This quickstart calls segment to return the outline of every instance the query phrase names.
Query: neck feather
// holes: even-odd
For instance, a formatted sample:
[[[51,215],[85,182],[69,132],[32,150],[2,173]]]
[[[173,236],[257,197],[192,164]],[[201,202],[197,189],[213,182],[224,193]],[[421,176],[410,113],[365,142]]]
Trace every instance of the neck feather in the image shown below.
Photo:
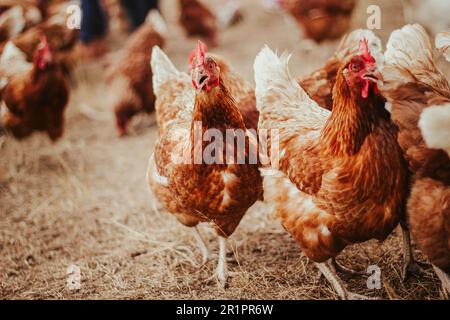
[[[197,93],[193,113],[190,136],[192,152],[193,156],[195,146],[196,140],[201,139],[202,143],[202,151],[209,142],[204,142],[202,138],[208,129],[215,129],[221,132],[225,139],[226,133],[226,129],[241,129],[245,131],[246,128],[242,116],[237,107],[233,98],[221,79],[219,82],[219,86],[207,93],[203,91]],[[201,123],[201,131],[199,132],[198,124]]]
[[[323,130],[321,139],[324,144],[330,153],[336,155],[341,155],[345,154],[350,155],[355,154],[359,151],[367,136],[372,133],[375,128],[379,126],[382,122],[390,119],[390,115],[385,108],[385,99],[374,91],[373,87],[370,88],[369,96],[366,98],[362,98],[361,94],[350,88],[343,77],[342,73],[339,73],[333,92],[333,106],[332,113]]]

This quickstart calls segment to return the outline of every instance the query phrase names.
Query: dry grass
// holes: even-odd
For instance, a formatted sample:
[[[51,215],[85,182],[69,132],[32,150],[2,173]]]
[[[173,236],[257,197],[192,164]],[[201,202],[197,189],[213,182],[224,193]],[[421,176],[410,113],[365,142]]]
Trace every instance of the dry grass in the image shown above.
[[[301,253],[296,244],[260,202],[253,207],[231,238],[230,268],[239,273],[231,280],[229,289],[223,290],[205,282],[215,268],[215,259],[199,268],[200,254],[190,230],[178,224],[173,217],[161,211],[148,193],[144,178],[147,162],[156,138],[156,128],[146,125],[151,121],[142,117],[132,135],[121,139],[117,137],[107,99],[108,90],[101,80],[102,66],[98,63],[84,65],[77,70],[74,90],[69,108],[66,135],[60,142],[52,145],[44,135],[37,134],[22,142],[3,136],[0,143],[0,298],[7,299],[110,299],[218,299],[335,299],[336,295],[325,280],[319,278],[317,270]],[[233,63],[242,74],[251,80],[253,59],[264,43],[293,52],[292,69],[296,74],[305,74],[322,64],[337,44],[329,43],[306,52],[298,40],[300,35],[293,23],[281,15],[264,13],[257,5],[258,0],[247,0],[245,4],[246,19],[242,24],[223,33],[221,46],[217,51]],[[435,277],[413,278],[403,284],[401,280],[401,243],[398,231],[383,244],[372,242],[346,249],[339,260],[358,269],[373,264],[379,265],[383,273],[383,287],[379,290],[367,290],[365,277],[344,278],[354,292],[387,299],[441,299],[440,285]],[[167,52],[181,68],[195,42],[184,38],[181,29],[175,25],[174,0],[164,1],[164,11],[171,27]],[[403,24],[399,4],[384,0],[378,1],[389,15],[380,33],[384,41],[392,29]],[[82,273],[81,289],[76,292],[66,289],[66,269],[71,264],[79,265]],[[355,28],[363,26],[367,1],[362,1],[354,21]],[[213,232],[204,227],[211,248],[217,253]],[[85,116],[83,104],[98,111],[93,120]]]

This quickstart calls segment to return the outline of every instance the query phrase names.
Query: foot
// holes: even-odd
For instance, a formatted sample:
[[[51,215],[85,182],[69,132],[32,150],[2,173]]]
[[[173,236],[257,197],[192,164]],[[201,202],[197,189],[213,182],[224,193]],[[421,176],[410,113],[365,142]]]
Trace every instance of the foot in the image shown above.
[[[410,261],[405,261],[403,266],[402,275],[402,279],[403,281],[407,281],[412,275],[420,276],[431,277],[431,273],[425,270],[425,269],[430,266],[425,263],[420,262],[413,259],[408,260]]]
[[[316,263],[316,265],[321,272],[333,287],[340,300],[371,300],[377,298],[372,298],[362,295],[348,291],[342,281],[337,275],[332,262],[331,259],[325,263]]]
[[[433,268],[436,274],[439,278],[441,280],[444,293],[450,294],[450,276],[443,271],[439,268],[433,265]]]
[[[229,278],[236,273],[229,272],[228,269],[226,255],[226,239],[219,236],[219,250],[218,263],[214,275],[210,277],[206,280],[206,283],[210,283],[214,280],[217,281],[218,287],[224,289],[227,287],[227,283]]]
[[[354,270],[343,265],[339,263],[336,259],[337,258],[332,258],[331,261],[335,269],[343,273],[346,273],[352,275],[365,275],[367,274],[366,271],[360,270]]]
[[[401,224],[402,229],[403,245],[403,250],[404,264],[402,272],[402,276],[403,282],[410,278],[413,274],[421,276],[430,276],[430,274],[423,269],[426,268],[426,264],[421,263],[417,261],[415,261],[412,248],[410,236],[407,223],[404,220]]]

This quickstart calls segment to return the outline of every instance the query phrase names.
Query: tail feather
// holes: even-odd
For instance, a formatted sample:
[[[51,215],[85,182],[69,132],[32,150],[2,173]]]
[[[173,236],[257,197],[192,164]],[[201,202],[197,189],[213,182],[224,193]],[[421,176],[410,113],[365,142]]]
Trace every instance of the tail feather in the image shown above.
[[[151,62],[151,66],[153,74],[153,78],[152,80],[154,93],[157,94],[162,84],[170,80],[174,80],[178,78],[180,73],[168,57],[158,46],[154,46],[152,50]]]
[[[329,111],[319,107],[308,95],[302,87],[290,76],[288,65],[291,55],[284,52],[280,57],[267,46],[260,51],[254,62],[254,70],[256,86],[255,91],[257,108],[260,113],[260,125],[264,128],[271,128],[274,126],[283,127],[290,126],[296,129],[291,133],[301,130],[321,127],[328,116]]]
[[[292,80],[289,70],[288,65],[291,55],[286,52],[284,52],[280,57],[267,46],[265,46],[256,57],[254,64],[254,74],[256,86],[255,88],[255,92],[258,110],[261,111],[262,99],[271,88],[272,85],[276,83],[285,83],[286,89],[290,88]],[[304,90],[300,88],[305,94]]]
[[[404,26],[402,29],[395,30],[391,35],[387,45],[387,49],[385,53],[385,61],[386,67],[383,71],[386,82],[403,83],[418,81],[437,89],[450,90],[444,76],[436,67],[434,60],[432,44],[430,38],[423,27],[418,24]]]
[[[431,148],[441,149],[445,150],[450,156],[450,103],[444,105],[436,106],[432,106],[424,110],[421,115],[419,123],[419,126],[427,146]]]

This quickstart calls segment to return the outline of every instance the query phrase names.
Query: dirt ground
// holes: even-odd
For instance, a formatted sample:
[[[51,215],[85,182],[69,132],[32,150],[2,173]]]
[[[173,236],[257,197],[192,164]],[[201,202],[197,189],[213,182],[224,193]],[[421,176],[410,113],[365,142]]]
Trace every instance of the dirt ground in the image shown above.
[[[123,139],[117,136],[108,99],[108,88],[103,84],[101,63],[93,62],[79,67],[75,73],[74,89],[67,115],[66,133],[62,140],[53,145],[45,135],[36,134],[20,143],[8,136],[0,137],[0,299],[302,299],[337,299],[334,291],[324,279],[319,277],[315,266],[303,256],[296,244],[262,203],[255,204],[230,239],[230,269],[237,272],[226,290],[218,289],[215,284],[205,282],[216,266],[216,258],[200,268],[201,256],[191,230],[180,225],[172,216],[161,210],[148,192],[145,180],[146,165],[156,140],[156,129],[151,118],[142,116],[134,123],[132,133]],[[245,78],[253,81],[252,67],[255,56],[264,44],[294,53],[291,62],[292,74],[303,75],[322,65],[336,47],[336,41],[313,47],[301,39],[301,33],[292,20],[283,14],[265,12],[260,5],[260,0],[244,0],[245,21],[221,33],[220,46],[214,51],[226,57]],[[413,278],[403,283],[400,276],[402,259],[400,229],[396,231],[384,244],[373,241],[346,249],[338,259],[348,266],[364,269],[369,265],[378,265],[382,272],[382,289],[369,290],[366,284],[367,276],[343,277],[351,290],[361,294],[387,299],[444,299],[438,280],[434,276]],[[162,9],[170,28],[166,51],[180,68],[185,68],[188,53],[194,48],[195,39],[186,39],[176,20],[176,0],[164,0]],[[390,32],[403,24],[400,1],[371,1],[361,0],[353,19],[353,27],[365,27],[367,4],[378,3],[382,9],[382,29],[377,33],[385,43]],[[72,264],[81,268],[81,288],[73,291],[66,286],[67,270]],[[202,229],[213,252],[217,254],[218,244],[208,226],[204,225]],[[86,106],[97,111],[93,116],[86,117]],[[112,35],[112,43],[116,43],[120,37]],[[425,259],[416,251],[420,260]]]

